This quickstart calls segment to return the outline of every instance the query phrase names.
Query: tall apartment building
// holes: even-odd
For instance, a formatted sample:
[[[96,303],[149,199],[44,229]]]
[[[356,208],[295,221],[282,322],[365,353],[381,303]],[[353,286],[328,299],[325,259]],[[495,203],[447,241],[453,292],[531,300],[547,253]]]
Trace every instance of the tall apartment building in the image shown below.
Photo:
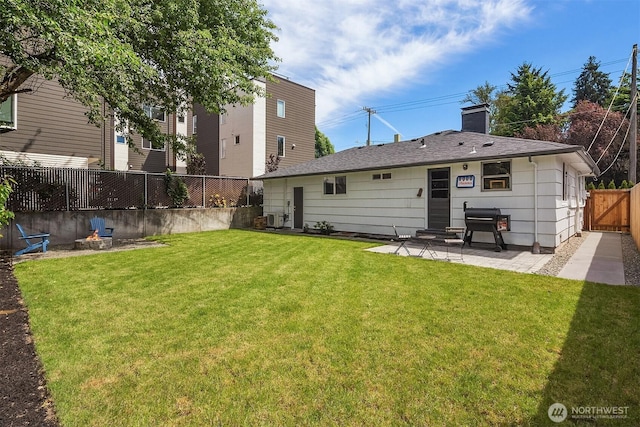
[[[219,115],[207,114],[201,106],[195,106],[194,115],[197,122],[197,141],[198,151],[204,154],[207,173],[214,175],[252,177],[263,174],[266,169],[266,164],[270,157],[279,158],[279,168],[312,160],[315,156],[315,91],[285,78],[274,76],[274,81],[259,81],[255,83],[264,88],[267,94],[267,98],[257,98],[253,104],[248,106],[228,106],[225,114]]]
[[[116,132],[113,118],[98,126],[89,123],[85,115],[86,107],[66,95],[65,90],[56,82],[33,75],[31,85],[34,91],[16,94],[0,105],[0,157],[8,160],[53,167],[102,168],[109,170],[132,170],[163,173],[167,168],[182,173],[186,172],[186,161],[180,160],[170,147],[156,148],[139,135],[131,134],[137,150],[132,150],[126,142],[126,135]],[[270,154],[280,158],[280,167],[311,160],[315,153],[315,91],[285,79],[277,78],[276,82],[257,82],[270,94],[265,98],[257,98],[255,104],[245,107],[229,107],[226,115],[207,114],[199,105],[184,115],[172,114],[154,106],[144,106],[146,113],[155,120],[163,132],[188,136],[197,135],[197,148],[205,157],[207,174],[248,177],[260,175],[265,172],[265,164]]]
[[[186,171],[186,163],[178,159],[170,147],[156,148],[152,147],[149,141],[136,134],[130,135],[139,151],[132,150],[126,142],[125,135],[114,131],[114,120],[108,120],[99,126],[89,123],[85,115],[86,107],[66,95],[65,90],[56,82],[33,76],[31,84],[33,91],[16,94],[0,105],[0,156],[12,162],[23,162],[30,165],[34,163],[46,167],[101,168],[111,170],[141,170],[151,172],[163,172],[168,168],[181,172]],[[173,134],[191,135],[193,118],[190,112],[183,116],[168,113],[154,106],[144,106],[149,116],[155,118],[162,131]]]

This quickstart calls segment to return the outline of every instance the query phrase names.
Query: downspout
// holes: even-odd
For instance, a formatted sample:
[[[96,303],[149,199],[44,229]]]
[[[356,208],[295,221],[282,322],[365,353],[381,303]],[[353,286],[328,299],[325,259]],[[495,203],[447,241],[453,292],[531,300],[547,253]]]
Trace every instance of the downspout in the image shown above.
[[[532,156],[529,156],[529,162],[533,165],[534,169],[534,242],[532,248],[532,254],[540,254],[540,244],[538,240],[538,188],[537,184],[538,178],[538,164],[532,160]]]
[[[577,207],[576,210],[575,233],[577,237],[581,237],[583,229],[585,219],[584,218],[586,203],[586,193],[585,182],[584,178],[590,176],[594,176],[591,174],[577,174],[576,193],[576,203]],[[585,193],[585,202],[582,204],[580,203],[582,191]]]

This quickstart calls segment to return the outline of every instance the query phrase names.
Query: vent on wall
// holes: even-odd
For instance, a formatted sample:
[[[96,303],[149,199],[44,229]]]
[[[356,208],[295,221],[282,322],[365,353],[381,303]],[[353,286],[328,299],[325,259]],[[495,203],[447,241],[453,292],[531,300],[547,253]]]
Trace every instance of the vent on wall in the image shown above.
[[[284,217],[283,219],[283,214],[279,213],[268,213],[266,214],[267,218],[267,227],[276,228],[281,228],[283,227]]]

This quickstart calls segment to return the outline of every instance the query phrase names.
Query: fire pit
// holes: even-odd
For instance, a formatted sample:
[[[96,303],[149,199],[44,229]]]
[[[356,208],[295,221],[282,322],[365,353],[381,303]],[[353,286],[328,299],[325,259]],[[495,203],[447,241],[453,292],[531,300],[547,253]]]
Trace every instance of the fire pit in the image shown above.
[[[74,249],[79,250],[103,250],[112,248],[112,238],[108,237],[103,237],[101,238],[98,234],[98,230],[97,230],[89,236],[83,239],[79,239],[75,240]]]

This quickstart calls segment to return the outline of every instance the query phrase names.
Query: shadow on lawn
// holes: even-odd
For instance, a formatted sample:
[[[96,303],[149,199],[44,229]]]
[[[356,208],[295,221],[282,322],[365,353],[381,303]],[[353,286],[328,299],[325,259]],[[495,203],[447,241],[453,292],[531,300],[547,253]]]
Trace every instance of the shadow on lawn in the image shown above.
[[[559,359],[549,377],[536,415],[529,421],[530,425],[540,426],[551,425],[640,425],[640,396],[638,389],[640,374],[640,287],[611,286],[585,282]],[[549,407],[555,403],[562,403],[566,409],[564,413],[567,417],[564,422],[552,422],[549,416]],[[604,412],[626,418],[607,418],[602,416]],[[600,412],[596,417],[589,417],[595,410]],[[562,406],[555,413],[561,415]]]

